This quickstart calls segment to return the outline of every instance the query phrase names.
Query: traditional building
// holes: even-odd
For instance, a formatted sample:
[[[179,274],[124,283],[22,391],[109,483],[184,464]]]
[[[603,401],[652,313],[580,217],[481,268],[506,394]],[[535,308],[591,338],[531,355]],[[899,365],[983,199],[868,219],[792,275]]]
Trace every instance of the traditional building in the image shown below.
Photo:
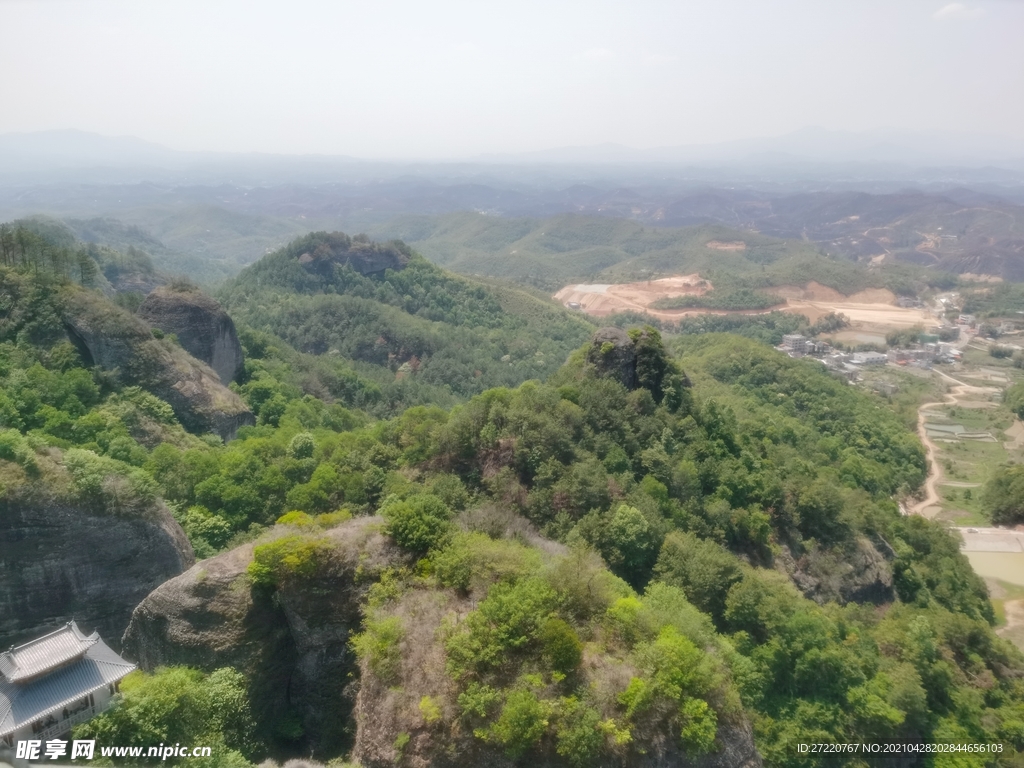
[[[19,740],[46,740],[66,734],[75,725],[86,721],[108,708],[121,679],[136,668],[109,648],[96,632],[86,637],[73,621],[56,631],[0,654],[0,743],[12,746]]]

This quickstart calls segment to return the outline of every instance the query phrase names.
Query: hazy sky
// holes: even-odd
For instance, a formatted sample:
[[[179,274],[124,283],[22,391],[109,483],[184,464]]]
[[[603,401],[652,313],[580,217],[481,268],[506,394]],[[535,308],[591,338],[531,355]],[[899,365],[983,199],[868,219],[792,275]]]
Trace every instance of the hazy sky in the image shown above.
[[[370,157],[444,157],[614,142],[642,148],[781,134],[809,125],[838,129],[956,130],[1024,137],[1024,6],[1020,0],[762,0],[514,2],[279,0],[0,0],[0,133],[68,128],[139,137],[180,149],[331,153]]]

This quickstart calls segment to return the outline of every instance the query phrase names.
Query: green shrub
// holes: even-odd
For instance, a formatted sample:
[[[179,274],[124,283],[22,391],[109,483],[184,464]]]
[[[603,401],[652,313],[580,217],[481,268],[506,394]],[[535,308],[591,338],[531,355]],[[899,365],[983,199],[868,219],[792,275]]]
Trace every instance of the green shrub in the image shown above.
[[[713,749],[717,728],[717,716],[704,700],[695,698],[685,699],[680,708],[680,718],[682,725],[680,733],[683,746],[690,755],[705,755]]]
[[[507,755],[513,758],[519,757],[541,739],[548,727],[549,706],[530,691],[516,690],[508,695],[499,717],[490,729],[490,736],[503,746]]]
[[[413,552],[424,553],[437,545],[450,535],[452,512],[439,498],[431,494],[417,494],[404,501],[390,499],[380,508],[380,513],[387,522],[386,531],[400,546]]]
[[[363,631],[352,638],[352,646],[360,660],[365,660],[373,672],[386,684],[395,680],[399,671],[401,662],[401,650],[400,645],[405,633],[401,620],[397,616],[378,619],[368,619],[365,623]]]
[[[27,470],[36,468],[34,452],[29,446],[24,437],[16,430],[0,430],[0,460],[5,460],[17,464]]]
[[[450,669],[457,677],[470,670],[486,670],[498,667],[510,660],[509,654],[524,648],[537,638],[539,628],[548,617],[556,602],[556,592],[544,581],[536,577],[512,583],[504,582],[494,585],[475,611],[469,614],[461,629],[449,637],[446,644],[448,652]]]
[[[457,533],[448,545],[432,558],[434,575],[442,585],[464,591],[484,588],[501,579],[516,579],[537,571],[540,567],[539,552],[514,541],[492,539],[483,533]]]
[[[224,548],[235,532],[229,522],[222,517],[212,513],[204,507],[198,505],[189,508],[180,518],[181,525],[195,548],[199,542],[207,544],[212,551],[210,554]]]
[[[571,765],[580,768],[593,764],[604,743],[604,735],[601,729],[601,718],[598,711],[573,697],[561,699],[558,709],[558,717],[555,724],[556,738],[556,752]]]
[[[419,703],[419,710],[424,721],[427,725],[431,725],[441,720],[442,716],[442,711],[436,698],[424,694]]]
[[[700,539],[691,533],[674,531],[667,536],[661,549],[655,569],[656,576],[663,582],[677,586],[682,589],[689,601],[701,610],[720,620],[724,614],[726,597],[731,587],[741,579],[740,560],[716,542]]]
[[[405,732],[400,732],[393,743],[393,747],[399,758],[401,758],[407,745],[410,741],[411,738],[409,733]]]
[[[276,586],[286,580],[299,579],[310,579],[329,563],[333,548],[327,540],[303,535],[290,535],[254,547],[253,560],[249,565],[247,571],[254,585],[263,586]]]
[[[258,738],[243,674],[225,667],[206,675],[196,670],[183,667],[158,668],[153,675],[135,671],[121,682],[121,703],[91,720],[74,728],[75,739],[94,739],[102,743],[146,747],[160,743],[179,743],[210,745],[213,749],[213,760],[202,763],[171,758],[168,765],[193,764],[230,767],[250,765],[242,756],[253,758],[264,749]]]
[[[275,522],[278,525],[286,525],[298,527],[306,527],[315,525],[315,518],[302,511],[296,510],[292,510],[278,518]]]
[[[653,694],[678,703],[685,697],[702,697],[712,689],[715,681],[715,669],[709,657],[673,627],[665,627],[660,631],[656,640],[637,649],[636,654],[637,660],[650,682]]]
[[[577,668],[582,660],[583,646],[577,634],[569,624],[556,617],[550,617],[540,626],[539,637],[544,654],[552,669],[564,674],[568,674]]]
[[[500,693],[492,687],[476,682],[472,682],[467,687],[458,697],[458,702],[460,710],[465,717],[487,718],[494,712],[501,699]]]
[[[64,453],[64,464],[72,478],[74,488],[80,501],[114,514],[138,512],[151,508],[157,497],[157,487],[148,473],[115,460],[87,450],[72,448]]]

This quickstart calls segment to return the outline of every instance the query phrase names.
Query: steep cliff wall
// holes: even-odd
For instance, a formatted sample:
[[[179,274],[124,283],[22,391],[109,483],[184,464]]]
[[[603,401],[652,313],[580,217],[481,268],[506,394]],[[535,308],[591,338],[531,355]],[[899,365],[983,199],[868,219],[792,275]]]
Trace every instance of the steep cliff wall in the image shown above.
[[[154,328],[176,335],[181,346],[194,357],[210,366],[218,375],[225,386],[235,379],[241,370],[243,362],[242,350],[233,321],[215,300],[198,290],[178,290],[167,286],[157,288],[150,293],[139,307],[136,314]]]
[[[123,639],[125,655],[147,670],[167,664],[184,664],[207,670],[229,665],[244,672],[250,680],[252,701],[257,702],[259,720],[273,738],[291,741],[294,749],[323,756],[332,756],[351,742],[350,718],[353,696],[348,689],[357,668],[349,643],[350,633],[358,630],[362,617],[360,605],[377,570],[403,559],[387,538],[379,534],[379,518],[359,518],[324,533],[334,550],[330,566],[319,571],[314,579],[283,583],[273,592],[252,585],[245,571],[253,556],[252,543],[201,562],[154,590],[136,609]],[[290,734],[281,733],[282,722],[300,726]],[[287,529],[277,529],[276,535],[287,535]]]
[[[105,514],[45,495],[5,493],[0,499],[0,648],[48,632],[74,617],[86,630],[96,629],[116,649],[134,608],[152,588],[190,567],[195,559],[185,534],[162,502],[158,502],[143,516]]]
[[[224,386],[216,372],[190,355],[186,350],[168,341],[154,338],[149,327],[142,321],[95,294],[80,289],[71,293],[64,302],[62,318],[69,337],[89,364],[117,372],[125,383],[141,386],[170,404],[182,425],[194,433],[214,432],[226,440],[233,438],[239,426],[255,424],[255,418],[238,396]]]

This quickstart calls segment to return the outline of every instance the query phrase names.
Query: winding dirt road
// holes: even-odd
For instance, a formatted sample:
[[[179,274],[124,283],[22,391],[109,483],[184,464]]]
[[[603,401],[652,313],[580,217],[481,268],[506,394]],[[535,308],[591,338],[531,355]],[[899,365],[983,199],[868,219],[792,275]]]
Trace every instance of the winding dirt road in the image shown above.
[[[910,507],[908,512],[932,518],[941,510],[935,508],[929,515],[927,510],[937,505],[941,500],[937,487],[943,476],[941,466],[936,457],[937,447],[927,434],[925,427],[926,413],[929,409],[945,405],[956,405],[960,402],[959,398],[973,395],[976,400],[979,395],[987,396],[1002,391],[994,387],[982,387],[966,384],[940,371],[934,371],[955,385],[944,395],[943,401],[926,403],[918,408],[918,434],[926,449],[926,454],[930,467],[928,476],[925,482],[926,497],[920,502]]]

